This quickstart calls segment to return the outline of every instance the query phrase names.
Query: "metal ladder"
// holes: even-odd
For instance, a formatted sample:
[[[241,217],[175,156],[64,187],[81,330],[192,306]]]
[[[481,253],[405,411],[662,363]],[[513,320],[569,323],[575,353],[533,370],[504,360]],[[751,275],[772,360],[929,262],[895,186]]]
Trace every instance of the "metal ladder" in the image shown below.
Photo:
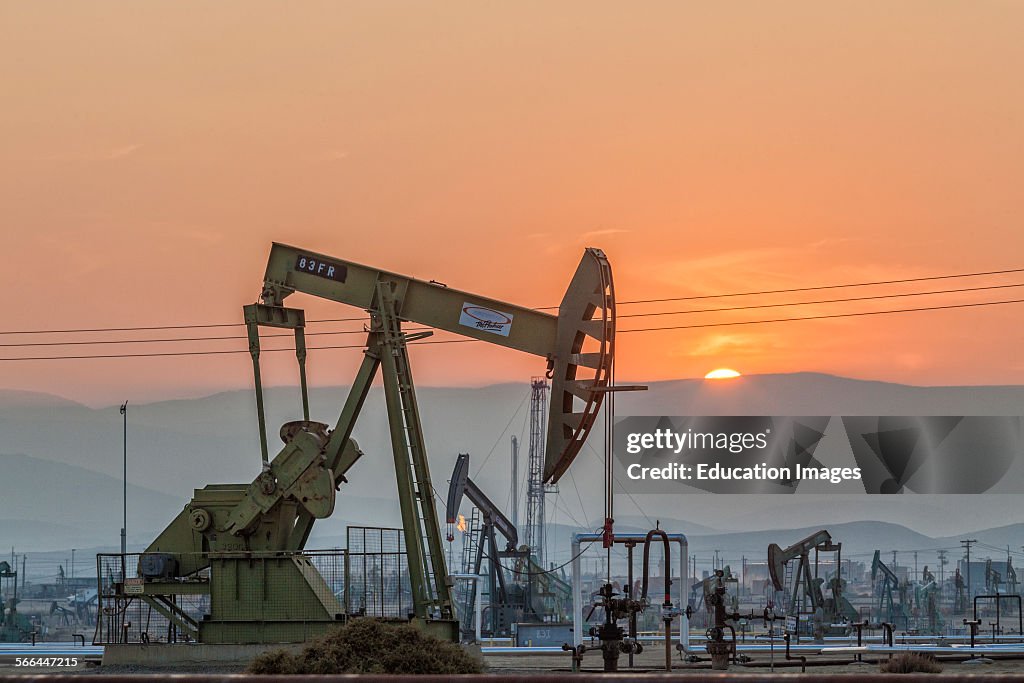
[[[463,542],[461,564],[461,571],[465,574],[476,574],[475,561],[480,540],[481,520],[479,509],[473,506],[467,525],[467,529],[463,536]],[[472,608],[478,591],[477,581],[465,581],[459,587],[457,601],[462,610],[460,617],[463,633],[472,633],[474,629],[474,613]]]
[[[794,572],[796,571],[793,566],[793,562],[786,562],[784,572],[783,588],[782,592],[785,606],[786,614],[795,614],[800,611],[800,607],[797,603],[797,598],[798,586],[794,579]]]
[[[380,318],[376,330],[382,337],[381,362],[399,490],[399,494],[414,596],[414,609],[417,617],[425,619],[453,619],[452,605],[437,515],[413,381],[409,365],[406,344],[410,337],[402,332],[400,319],[396,311],[396,298],[388,283],[379,282]]]
[[[475,559],[479,542],[480,528],[480,514],[478,508],[473,507],[471,513],[470,518],[467,522],[467,530],[464,534],[464,539],[462,551],[461,570],[464,573],[475,573]]]

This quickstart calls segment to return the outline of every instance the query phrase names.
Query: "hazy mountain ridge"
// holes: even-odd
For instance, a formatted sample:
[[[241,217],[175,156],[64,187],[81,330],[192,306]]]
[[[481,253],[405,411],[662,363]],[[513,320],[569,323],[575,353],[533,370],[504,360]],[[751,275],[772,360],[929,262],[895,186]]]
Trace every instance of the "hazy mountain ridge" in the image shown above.
[[[12,389],[0,389],[0,409],[6,410],[47,407],[67,407],[71,406],[85,408],[84,405],[66,398],[52,394],[32,391]]]
[[[616,402],[624,407],[620,414],[664,414],[666,404],[682,415],[923,415],[1024,415],[1024,386],[1010,385],[984,386],[925,387],[870,380],[851,379],[820,373],[803,372],[799,373],[754,375],[726,381],[678,380],[651,382],[649,391],[630,393],[628,400]]]
[[[247,482],[259,472],[260,461],[254,400],[251,391],[230,391],[203,397],[128,406],[128,483],[158,493],[129,502],[129,529],[159,531],[188,500],[193,490],[209,483]],[[918,387],[808,373],[750,376],[723,382],[677,380],[649,383],[649,391],[628,393],[617,401],[618,414],[740,414],[815,415],[826,405],[830,414],[1024,414],[1024,387]],[[1024,522],[1024,506],[1012,505],[1013,496],[977,496],[950,504],[952,497],[799,494],[792,496],[633,495],[617,496],[616,509],[620,520],[675,519],[680,530],[695,537],[704,530],[741,533],[778,528],[802,528],[876,518],[899,524],[942,537],[995,522]],[[13,494],[48,486],[62,502],[105,498],[115,514],[100,518],[77,515],[102,538],[116,537],[122,461],[122,419],[117,406],[96,409],[29,392],[0,392],[0,451],[25,453],[58,466],[44,483],[33,471],[4,470],[0,475]],[[520,436],[524,473],[529,387],[528,383],[469,388],[417,388],[435,488],[442,497],[457,453],[472,453],[472,477],[501,506],[509,499],[509,437]],[[397,516],[392,456],[381,388],[373,388],[353,433],[366,455],[349,470],[350,483],[342,485],[336,516],[367,524]],[[556,521],[595,519],[601,507],[600,429],[596,430],[561,484],[550,505]],[[280,444],[276,427],[299,414],[298,390],[292,386],[266,390],[269,440],[272,454]],[[347,394],[347,387],[323,387],[310,390],[312,416],[333,425]],[[107,477],[94,491],[73,484],[64,465]],[[42,523],[68,524],[67,507],[34,506]],[[317,525],[333,535],[334,518]]]
[[[0,538],[5,545],[30,546],[36,549],[95,544],[104,538],[117,539],[122,522],[123,485],[121,480],[89,469],[70,464],[19,454],[0,454],[0,498],[3,502],[0,524]],[[147,534],[167,522],[167,511],[180,509],[185,502],[173,496],[148,488],[129,484],[127,491],[129,514],[128,534],[143,532]]]
[[[14,546],[35,551],[86,546],[104,546],[108,543],[118,544],[123,511],[122,507],[123,487],[121,480],[77,466],[23,455],[0,455],[0,498],[5,504],[0,519],[0,547]],[[127,490],[128,518],[128,543],[132,548],[144,547],[181,509],[188,500],[129,483]],[[356,495],[350,492],[338,497],[335,514],[329,520],[320,520],[314,530],[314,542],[319,535],[344,532],[346,523],[369,523],[369,519],[360,519],[369,509],[374,511],[374,524],[385,526],[400,526],[400,514],[391,500]]]

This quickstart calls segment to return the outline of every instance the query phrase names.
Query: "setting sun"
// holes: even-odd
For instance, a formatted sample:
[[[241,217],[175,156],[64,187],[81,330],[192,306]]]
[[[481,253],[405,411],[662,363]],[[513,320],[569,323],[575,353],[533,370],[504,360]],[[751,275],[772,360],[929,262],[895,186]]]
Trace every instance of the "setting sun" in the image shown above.
[[[707,373],[704,378],[707,379],[729,379],[738,377],[742,374],[735,370],[726,368],[720,368]]]

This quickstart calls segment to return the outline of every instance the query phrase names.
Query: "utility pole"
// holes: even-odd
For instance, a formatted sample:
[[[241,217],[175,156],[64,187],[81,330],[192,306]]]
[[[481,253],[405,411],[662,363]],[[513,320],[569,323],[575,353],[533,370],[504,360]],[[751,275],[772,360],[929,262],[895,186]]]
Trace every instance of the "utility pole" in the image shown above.
[[[121,546],[121,580],[124,581],[126,577],[126,533],[127,511],[127,407],[128,403],[126,400],[120,407],[120,413],[123,417],[123,522],[120,534]]]
[[[967,597],[969,601],[972,595],[971,576],[970,549],[972,544],[977,543],[977,539],[965,539],[960,541],[961,545],[966,548],[967,576]]]
[[[744,554],[741,557],[742,566],[740,582],[740,594],[743,594],[746,577],[746,558]]]
[[[122,472],[121,483],[122,487],[121,492],[122,515],[121,522],[121,580],[123,584],[128,574],[127,562],[128,558],[128,477],[128,400],[121,404],[121,415],[125,416],[122,421],[124,428],[122,444],[124,444],[124,468]]]
[[[940,587],[943,583],[944,579],[944,567],[948,561],[946,558],[947,550],[941,549],[937,551],[940,569]]]

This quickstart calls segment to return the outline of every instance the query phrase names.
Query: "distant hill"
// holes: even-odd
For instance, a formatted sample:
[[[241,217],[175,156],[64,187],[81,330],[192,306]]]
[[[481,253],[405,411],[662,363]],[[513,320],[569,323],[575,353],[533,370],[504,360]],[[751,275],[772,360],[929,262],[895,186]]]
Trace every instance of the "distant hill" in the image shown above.
[[[617,401],[617,411],[623,415],[666,414],[666,406],[671,406],[672,414],[689,415],[1024,415],[1024,386],[980,386],[924,387],[853,379],[818,373],[749,375],[727,381],[677,380],[651,383],[648,391],[631,393]]]
[[[27,546],[37,550],[80,546],[113,542],[118,543],[122,519],[122,483],[119,479],[74,465],[23,455],[1,454],[0,459],[0,539],[1,547]],[[149,533],[155,528],[162,527],[185,503],[174,496],[131,484],[126,492],[130,513],[128,527],[130,536],[142,531]]]
[[[23,455],[0,455],[0,500],[3,504],[0,517],[0,548],[14,546],[36,551],[94,545],[119,544],[119,532],[122,522],[122,482],[118,479],[76,466]],[[188,500],[144,487],[129,485],[127,491],[129,545],[144,546],[178,514]],[[313,541],[326,534],[343,533],[346,518],[352,524],[369,521],[360,518],[369,511],[375,511],[374,523],[382,526],[399,525],[401,521],[397,508],[389,501],[363,496],[349,495],[339,498],[335,514],[330,520],[321,520],[314,529]]]
[[[18,410],[42,408],[75,406],[85,408],[82,404],[52,394],[8,389],[0,389],[0,410]]]
[[[769,543],[776,543],[783,547],[791,545],[822,529],[828,530],[834,542],[843,543],[843,556],[847,558],[858,556],[859,560],[876,549],[889,550],[923,550],[937,547],[935,539],[911,530],[899,524],[873,521],[864,521],[841,524],[825,524],[785,530],[770,530],[712,535],[696,535],[691,538],[691,545],[696,553],[707,552],[715,549],[732,556],[744,555],[756,561],[765,561]]]
[[[686,529],[686,534],[691,536],[702,535],[710,535],[722,533],[719,529],[666,516],[656,516],[650,518],[636,514],[616,514],[615,520],[617,528],[646,532],[652,528],[652,524],[660,524],[661,528],[676,530]],[[594,527],[600,526],[599,520],[593,520]]]
[[[31,550],[33,555],[38,552],[46,552],[56,549],[76,547],[84,542],[88,544],[95,543],[99,538],[97,532],[71,525],[25,518],[0,518],[0,534],[6,553],[15,548],[19,554]],[[111,538],[117,539],[119,531],[115,529]],[[4,553],[0,554],[9,560],[11,555]]]
[[[0,452],[25,453],[33,460],[5,463],[0,471],[4,508],[0,518],[33,519],[92,531],[102,544],[120,527],[119,508],[122,459],[122,419],[117,406],[95,409],[47,395],[0,391]],[[251,392],[233,391],[197,399],[166,401],[128,407],[129,531],[158,531],[188,501],[193,489],[208,483],[249,482],[259,471],[260,461],[254,401]],[[991,525],[1024,523],[1024,506],[1014,504],[1016,496],[884,496],[801,494],[793,496],[680,494],[616,496],[616,514],[622,525],[641,527],[658,518],[695,538],[715,531],[740,533],[872,521],[901,525],[929,537],[949,537]],[[625,394],[617,402],[618,414],[741,414],[793,415],[836,414],[1024,414],[1024,387],[917,387],[807,373],[747,376],[726,382],[680,380],[651,383],[648,391]],[[475,388],[418,388],[434,486],[442,497],[457,453],[472,453],[472,477],[500,506],[509,503],[509,437],[515,433],[525,445],[529,388],[526,382]],[[354,433],[366,455],[349,472],[350,483],[341,486],[336,517],[318,524],[314,538],[340,538],[345,534],[337,519],[367,524],[397,524],[392,452],[381,390],[372,389]],[[551,498],[549,520],[574,527],[601,517],[600,429],[596,431]],[[278,446],[277,426],[298,414],[298,391],[291,386],[266,390],[271,448]],[[312,417],[333,424],[346,396],[345,386],[311,389]],[[50,542],[40,534],[37,543]]]
[[[1001,551],[1005,556],[1005,549],[1008,543],[1012,552],[1016,554],[1024,548],[1024,523],[1017,523],[1008,525],[972,531],[966,534],[947,537],[941,537],[935,540],[944,545],[950,544],[959,545],[960,540],[966,538],[975,539],[982,545],[994,546],[1001,549],[1000,551],[982,549],[977,556],[983,557],[990,553],[995,559]],[[1019,506],[1021,502],[1020,497],[1014,496],[1005,496],[1005,505],[1009,507]],[[1019,563],[1024,566],[1024,560]]]

